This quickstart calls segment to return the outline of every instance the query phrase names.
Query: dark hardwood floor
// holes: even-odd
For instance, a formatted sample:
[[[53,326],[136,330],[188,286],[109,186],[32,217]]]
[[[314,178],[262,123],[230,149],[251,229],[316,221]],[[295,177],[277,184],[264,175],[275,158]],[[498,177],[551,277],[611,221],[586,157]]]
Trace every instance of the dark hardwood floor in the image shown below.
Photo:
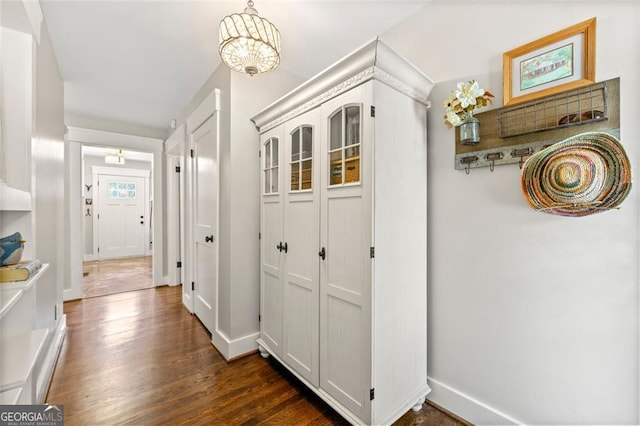
[[[205,424],[244,425],[266,424],[279,425],[338,425],[346,423],[340,416],[275,361],[262,359],[257,353],[227,363],[210,344],[210,335],[198,320],[187,312],[181,304],[181,290],[180,286],[155,288],[69,302],[64,305],[68,328],[47,398],[47,403],[64,405],[65,425],[118,425],[122,424],[151,425]],[[424,403],[422,410],[416,414],[410,411],[397,421],[396,425],[460,425],[465,424]]]

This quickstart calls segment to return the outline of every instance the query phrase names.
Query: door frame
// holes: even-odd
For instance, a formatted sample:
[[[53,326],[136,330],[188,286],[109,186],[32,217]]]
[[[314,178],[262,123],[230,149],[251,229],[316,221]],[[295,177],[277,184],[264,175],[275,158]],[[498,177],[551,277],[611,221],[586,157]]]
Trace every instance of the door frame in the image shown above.
[[[78,223],[82,217],[82,195],[81,156],[78,149],[83,145],[110,147],[119,147],[153,154],[152,171],[152,181],[154,197],[154,203],[158,208],[153,209],[151,219],[154,224],[160,224],[153,227],[153,263],[152,270],[154,286],[162,285],[167,279],[163,272],[165,266],[163,257],[164,243],[163,215],[164,206],[163,181],[164,172],[163,149],[163,139],[68,126],[64,142],[73,146],[70,150],[76,151],[74,156],[70,156],[69,167],[78,167],[78,173],[70,174],[67,188],[68,194],[66,198],[65,220],[71,224]],[[70,225],[65,233],[69,248],[69,261],[78,265],[71,268],[68,287],[65,283],[64,300],[83,298],[82,285],[83,280],[82,271],[82,265],[84,249],[84,244],[78,240],[78,233],[71,230],[75,227]]]
[[[144,181],[145,200],[144,201],[144,218],[151,224],[150,209],[151,196],[149,186],[150,170],[135,169],[98,166],[92,166],[92,173],[94,193],[93,210],[97,218],[100,213],[100,192],[98,189],[98,180],[100,175],[110,175],[126,177],[142,177]],[[100,237],[99,230],[99,220],[93,220],[93,252],[97,259],[100,259],[98,250]],[[152,255],[152,251],[150,247],[150,237],[149,232],[145,232],[144,237],[144,256]]]
[[[187,268],[186,264],[185,247],[186,240],[185,217],[186,191],[185,163],[184,158],[186,129],[185,125],[180,125],[164,143],[165,157],[167,168],[167,256],[168,284],[172,286],[186,284],[185,273]],[[181,267],[178,267],[178,262],[181,262]],[[175,171],[179,167],[180,172]]]

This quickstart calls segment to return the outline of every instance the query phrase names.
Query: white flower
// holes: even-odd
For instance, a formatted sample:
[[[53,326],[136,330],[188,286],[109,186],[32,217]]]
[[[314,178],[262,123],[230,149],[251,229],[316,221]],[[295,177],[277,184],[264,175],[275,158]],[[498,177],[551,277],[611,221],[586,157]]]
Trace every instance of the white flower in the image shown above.
[[[446,119],[453,127],[458,126],[462,121],[458,114],[452,111],[447,111],[446,114]]]
[[[473,83],[469,82],[465,83],[461,82],[457,84],[457,88],[455,92],[455,96],[460,102],[462,109],[466,108],[470,105],[476,105],[476,98],[484,95],[485,91],[479,87],[478,81],[473,81]]]

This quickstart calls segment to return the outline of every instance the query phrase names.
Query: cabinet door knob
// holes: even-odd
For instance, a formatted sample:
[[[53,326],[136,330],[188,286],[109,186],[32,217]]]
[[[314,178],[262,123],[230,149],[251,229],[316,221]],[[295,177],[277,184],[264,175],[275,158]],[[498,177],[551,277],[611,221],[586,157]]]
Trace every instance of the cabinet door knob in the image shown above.
[[[325,249],[326,248],[322,247],[320,253],[319,251],[319,256],[323,259],[321,260],[325,260],[326,252],[325,253]]]
[[[214,240],[214,236],[212,235],[208,236],[205,236],[205,242],[211,242],[211,244]]]
[[[278,242],[280,243],[275,247],[281,252],[282,252],[283,248],[282,242]]]
[[[282,245],[282,249],[286,254],[288,250],[288,243],[286,242],[285,242],[283,247]]]

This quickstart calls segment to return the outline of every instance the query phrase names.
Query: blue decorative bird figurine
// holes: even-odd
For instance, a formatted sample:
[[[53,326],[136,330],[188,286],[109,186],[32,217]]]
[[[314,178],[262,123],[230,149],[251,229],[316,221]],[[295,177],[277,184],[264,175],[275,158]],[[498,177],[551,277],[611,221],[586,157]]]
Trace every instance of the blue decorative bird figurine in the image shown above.
[[[25,241],[19,232],[18,232],[6,237],[0,238],[0,266],[6,266],[19,263],[21,259]]]

